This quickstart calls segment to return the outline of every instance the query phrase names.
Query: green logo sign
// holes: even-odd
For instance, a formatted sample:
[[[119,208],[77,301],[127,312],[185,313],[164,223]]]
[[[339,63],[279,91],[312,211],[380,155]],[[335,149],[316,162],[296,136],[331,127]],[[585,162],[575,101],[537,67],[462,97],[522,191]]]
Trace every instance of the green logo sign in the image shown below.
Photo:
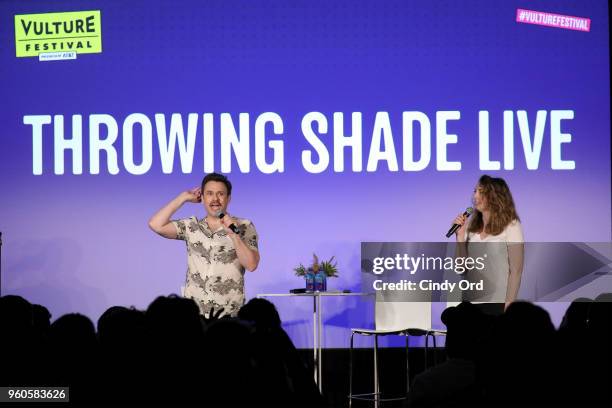
[[[16,57],[28,57],[37,56],[42,53],[64,52],[89,53],[102,53],[101,28],[101,15],[99,10],[86,11],[36,14],[15,15],[15,25]]]

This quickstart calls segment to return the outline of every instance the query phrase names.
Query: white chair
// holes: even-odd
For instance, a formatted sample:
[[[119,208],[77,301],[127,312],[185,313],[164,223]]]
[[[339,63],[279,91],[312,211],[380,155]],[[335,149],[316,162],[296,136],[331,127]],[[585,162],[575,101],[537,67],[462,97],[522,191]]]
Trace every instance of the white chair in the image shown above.
[[[375,329],[351,329],[349,372],[349,407],[352,407],[352,400],[366,400],[373,401],[376,408],[380,406],[381,402],[406,399],[409,391],[410,375],[410,369],[408,355],[408,336],[425,336],[425,363],[427,367],[429,337],[432,337],[435,349],[437,335],[446,335],[445,331],[431,329],[431,302],[387,301],[378,298],[375,307]],[[378,348],[378,336],[394,335],[405,336],[406,340],[406,371],[407,379],[406,396],[390,398],[381,398],[379,379]],[[355,335],[374,336],[374,392],[362,394],[353,394],[353,349]]]

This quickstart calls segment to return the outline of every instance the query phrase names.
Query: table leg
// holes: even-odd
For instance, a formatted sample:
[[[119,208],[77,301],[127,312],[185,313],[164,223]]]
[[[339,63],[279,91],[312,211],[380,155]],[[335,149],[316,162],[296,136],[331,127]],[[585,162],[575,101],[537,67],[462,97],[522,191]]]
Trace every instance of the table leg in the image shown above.
[[[321,298],[320,294],[317,298],[317,321],[318,327],[317,331],[318,339],[317,343],[318,347],[318,360],[317,358],[318,366],[318,382],[319,390],[321,394],[323,393],[322,368],[322,338],[321,340],[322,332],[322,315]]]
[[[314,380],[317,385],[319,384],[318,378],[319,374],[318,361],[318,354],[317,352],[318,348],[317,339],[318,341],[317,328],[317,304],[316,297],[317,299],[316,293],[313,297],[313,356],[314,376]]]

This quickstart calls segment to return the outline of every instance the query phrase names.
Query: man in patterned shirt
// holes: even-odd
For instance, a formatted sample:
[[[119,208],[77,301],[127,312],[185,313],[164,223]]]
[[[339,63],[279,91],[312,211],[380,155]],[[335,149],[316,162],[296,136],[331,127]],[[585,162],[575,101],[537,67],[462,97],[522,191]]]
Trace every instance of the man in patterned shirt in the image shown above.
[[[258,250],[258,237],[253,223],[249,220],[228,216],[227,207],[231,199],[232,185],[226,176],[214,172],[204,177],[200,187],[181,193],[153,216],[149,222],[149,227],[164,238],[185,240],[187,246],[188,268],[184,296],[194,299],[198,305],[202,314],[209,315],[212,309],[216,311],[223,309],[225,314],[235,316],[245,300],[244,289],[244,276],[245,270],[253,271],[257,268],[260,258]],[[170,220],[171,216],[186,202],[203,203],[206,214],[205,218],[198,220],[195,216],[178,220]],[[233,223],[238,233],[230,228]],[[226,215],[219,219],[220,211]]]

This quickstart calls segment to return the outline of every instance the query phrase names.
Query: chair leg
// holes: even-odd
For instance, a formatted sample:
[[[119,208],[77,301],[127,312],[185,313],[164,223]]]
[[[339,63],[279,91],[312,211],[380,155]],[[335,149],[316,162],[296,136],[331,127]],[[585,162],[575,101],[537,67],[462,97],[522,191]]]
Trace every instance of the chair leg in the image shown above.
[[[353,354],[354,338],[354,334],[356,333],[351,333],[350,341],[349,358],[349,408],[353,407],[352,406],[352,400],[353,392],[352,394],[353,370]]]
[[[434,349],[433,350],[433,354],[434,366],[437,365],[438,361],[437,356],[437,351],[436,336],[434,335],[432,335],[433,345]]]
[[[380,400],[379,380],[378,373],[378,335],[375,333],[374,338],[375,345],[374,343],[374,407],[379,408]]]
[[[409,336],[405,334],[405,340],[406,360],[406,377],[407,375],[406,382],[406,396],[408,399],[408,397],[410,390],[410,382],[409,361]]]
[[[424,358],[424,369],[427,369],[428,367],[428,358],[429,340],[429,333],[426,333],[425,335],[425,339]]]

